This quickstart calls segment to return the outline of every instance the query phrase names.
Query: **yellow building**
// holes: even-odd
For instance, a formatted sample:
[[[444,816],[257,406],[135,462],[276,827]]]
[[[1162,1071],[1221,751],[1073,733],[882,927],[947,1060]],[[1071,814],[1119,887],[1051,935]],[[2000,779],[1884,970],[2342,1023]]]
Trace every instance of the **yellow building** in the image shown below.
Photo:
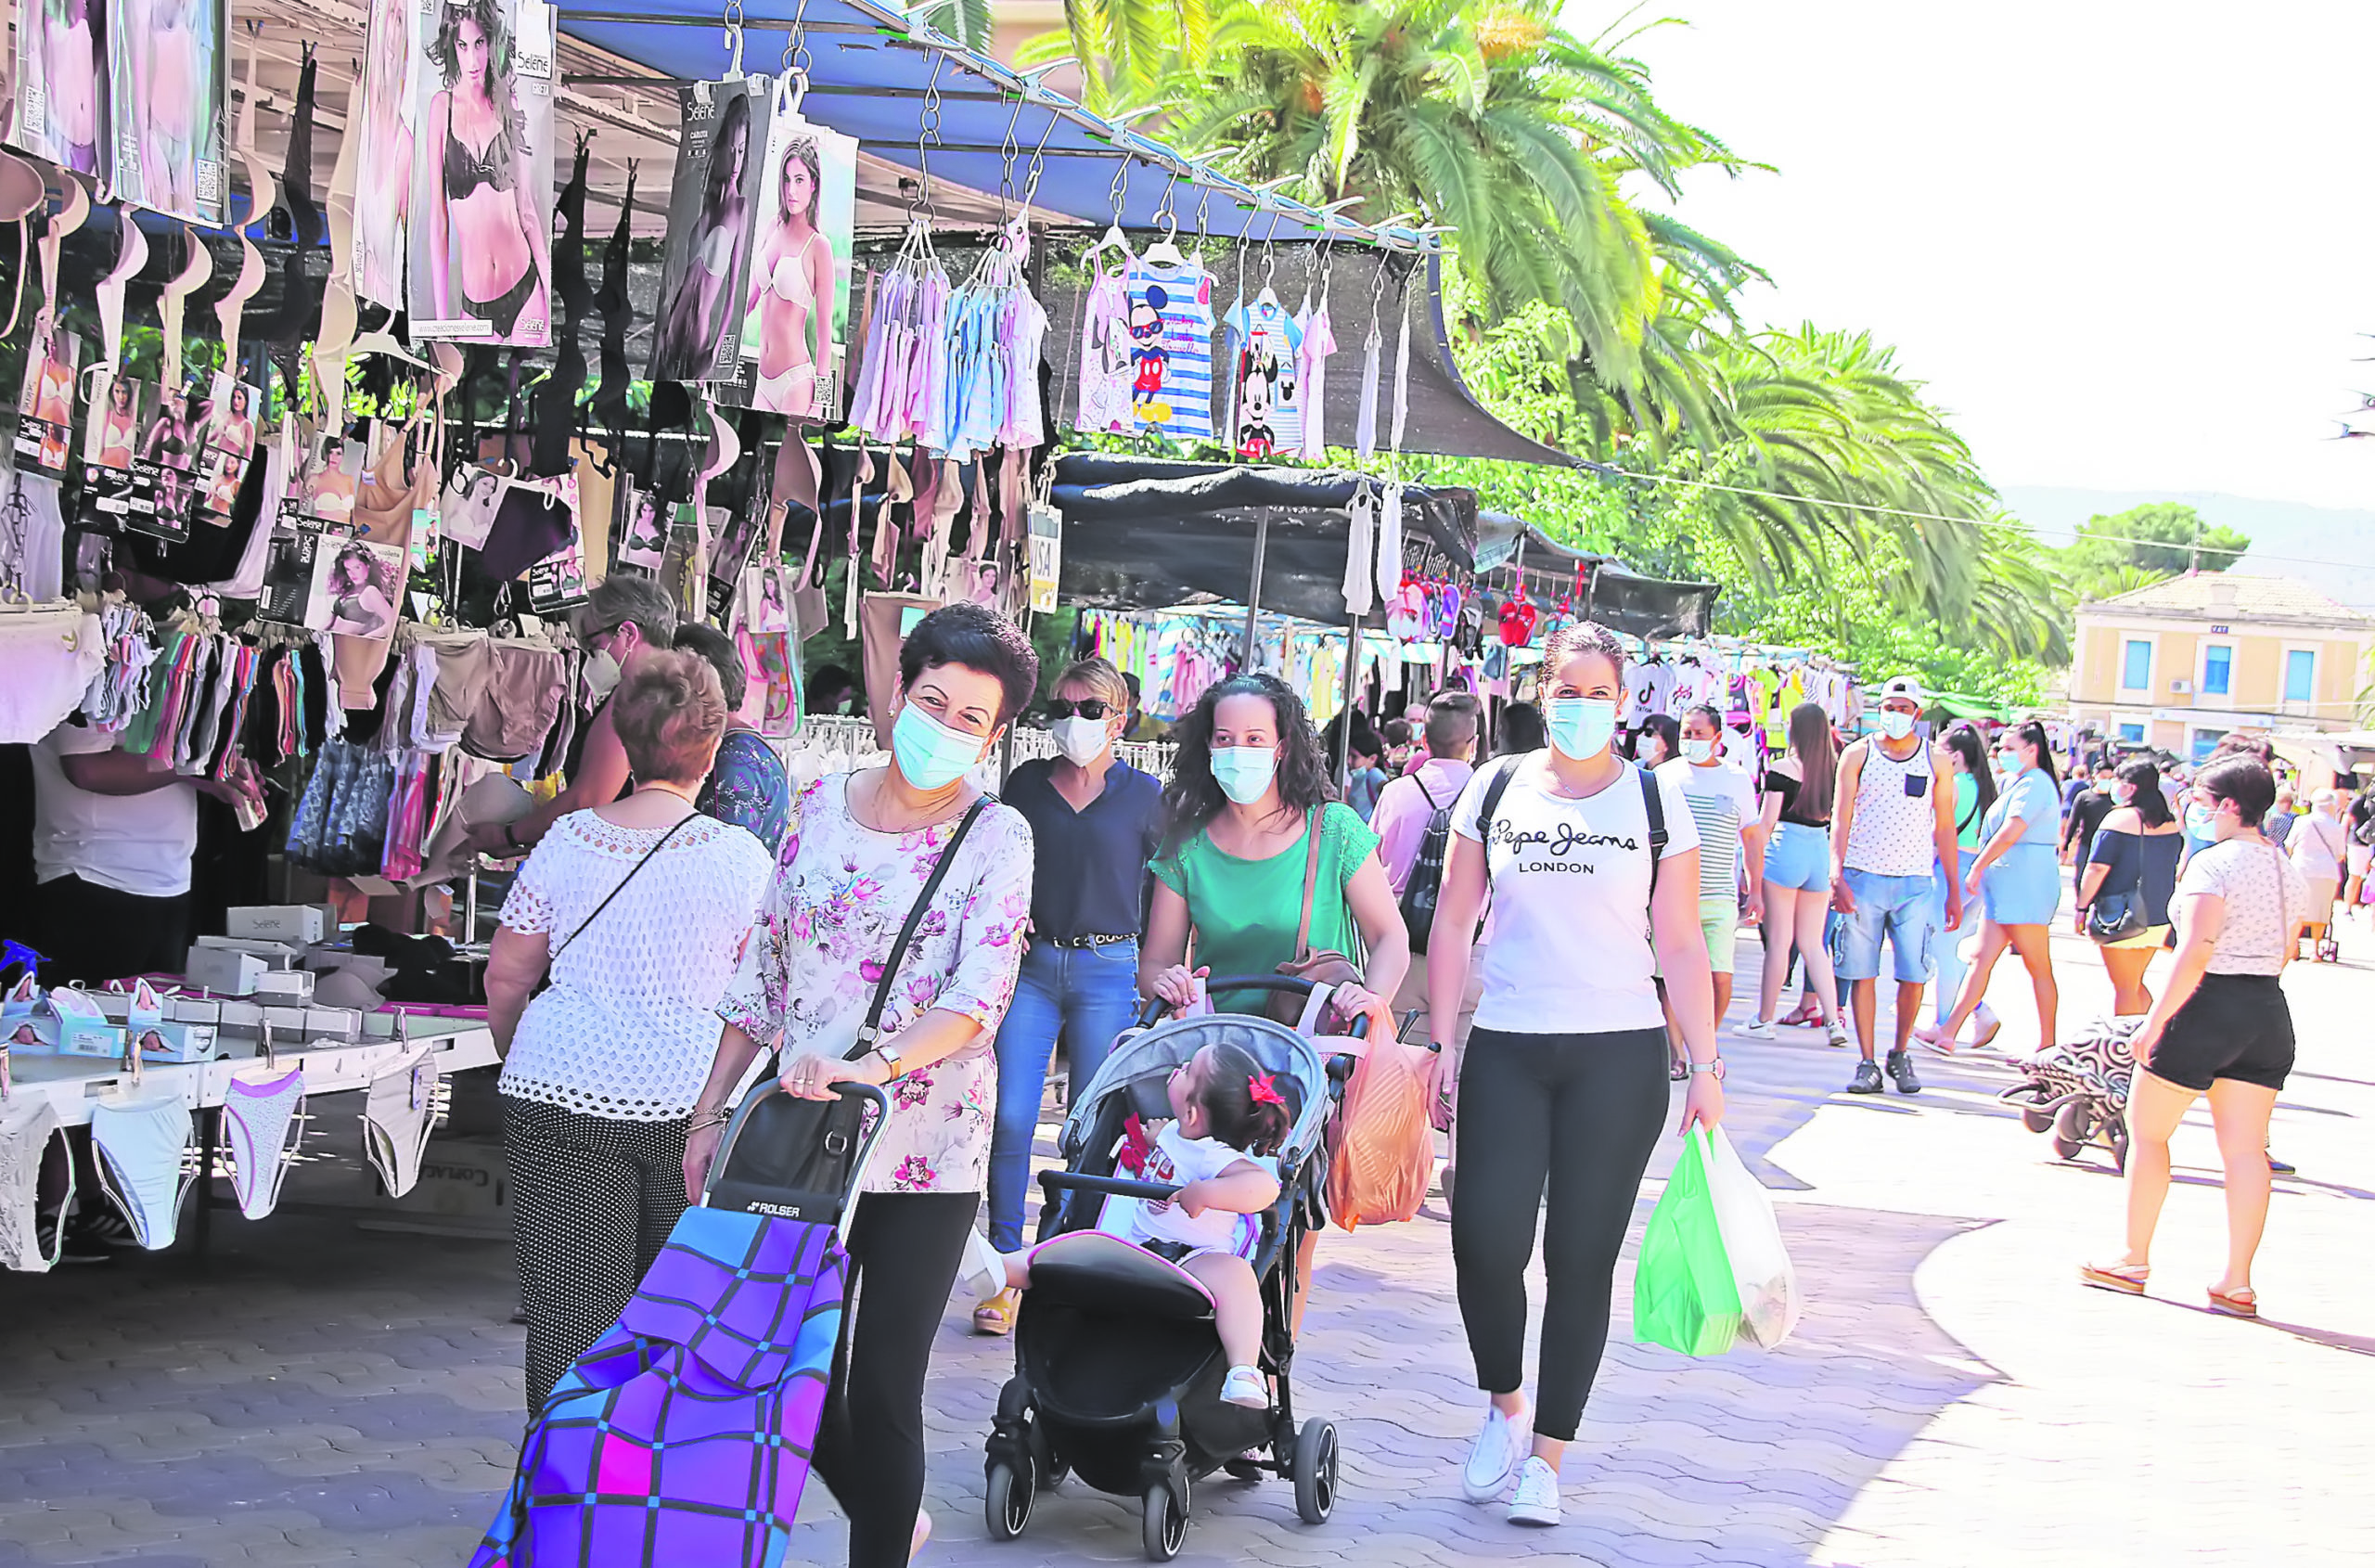
[[[2070,700],[2074,717],[2116,739],[2150,744],[2183,758],[2200,758],[2229,729],[2296,732],[2355,730],[2375,637],[2375,616],[2348,608],[2293,579],[2207,572],[2182,576],[2078,608]]]

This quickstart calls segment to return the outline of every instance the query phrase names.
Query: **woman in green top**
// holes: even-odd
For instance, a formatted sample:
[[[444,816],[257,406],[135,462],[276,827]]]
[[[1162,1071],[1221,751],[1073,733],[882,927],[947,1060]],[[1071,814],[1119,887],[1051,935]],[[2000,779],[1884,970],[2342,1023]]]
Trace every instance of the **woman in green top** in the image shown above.
[[[1140,969],[1140,992],[1181,1008],[1193,1002],[1195,982],[1211,975],[1265,975],[1295,959],[1312,830],[1319,832],[1319,858],[1307,941],[1310,949],[1366,955],[1363,983],[1340,988],[1334,1003],[1346,1015],[1373,1010],[1398,987],[1410,960],[1407,934],[1377,851],[1379,836],[1336,798],[1325,759],[1303,703],[1286,685],[1268,675],[1249,675],[1213,686],[1175,732],[1179,747],[1165,794],[1166,831],[1152,869],[1158,880]],[[1226,1010],[1258,1011],[1265,999],[1259,993],[1215,994],[1214,1005]],[[1196,969],[1187,966],[1191,931]]]
[[[1269,675],[1246,675],[1213,686],[1173,733],[1179,746],[1164,797],[1166,830],[1152,869],[1157,880],[1140,967],[1140,991],[1179,1009],[1192,1004],[1198,981],[1212,975],[1264,975],[1295,959],[1312,831],[1320,835],[1307,945],[1365,958],[1362,983],[1340,986],[1332,1001],[1344,1014],[1378,1014],[1403,981],[1410,958],[1407,932],[1377,851],[1379,837],[1351,808],[1335,800],[1327,763],[1302,700],[1283,683]],[[1298,1262],[1294,1320],[1299,1328],[1317,1235],[1307,1230]],[[1214,993],[1213,1005],[1226,1010],[1258,1011],[1265,999],[1260,993]],[[1191,931],[1196,968],[1187,967]]]
[[[1973,860],[1983,845],[1982,824],[1996,795],[1994,777],[1986,763],[1986,746],[1974,726],[1966,720],[1952,726],[1942,739],[1951,758],[1959,865],[1951,874],[1967,880]],[[1934,928],[1940,938],[1935,946],[1934,1025],[1942,1027],[1954,1006],[1969,967],[1959,933],[1948,932],[1945,924],[1947,869],[1938,867],[1932,868],[1935,886]],[[2000,1021],[1983,1002],[1973,1016],[1980,1044],[1987,1042],[2000,1027]]]

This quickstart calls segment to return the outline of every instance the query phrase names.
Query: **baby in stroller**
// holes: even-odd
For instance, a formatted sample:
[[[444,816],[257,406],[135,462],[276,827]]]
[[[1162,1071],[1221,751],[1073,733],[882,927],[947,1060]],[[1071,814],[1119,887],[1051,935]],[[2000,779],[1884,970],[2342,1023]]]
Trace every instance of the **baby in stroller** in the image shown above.
[[[1178,1186],[1177,1197],[1168,1201],[1116,1196],[1106,1201],[1096,1227],[1174,1263],[1198,1280],[1213,1297],[1215,1330],[1229,1365],[1220,1396],[1226,1403],[1265,1410],[1269,1397],[1257,1366],[1265,1313],[1252,1262],[1262,1233],[1255,1216],[1266,1212],[1281,1194],[1276,1152],[1294,1126],[1302,1094],[1290,1077],[1265,1073],[1252,1053],[1231,1041],[1206,1043],[1171,1074],[1165,1088],[1174,1116],[1151,1135],[1134,1116],[1129,1123],[1131,1144],[1118,1163],[1146,1182]],[[1027,1292],[1031,1282],[1029,1251],[1004,1258],[1008,1285]]]

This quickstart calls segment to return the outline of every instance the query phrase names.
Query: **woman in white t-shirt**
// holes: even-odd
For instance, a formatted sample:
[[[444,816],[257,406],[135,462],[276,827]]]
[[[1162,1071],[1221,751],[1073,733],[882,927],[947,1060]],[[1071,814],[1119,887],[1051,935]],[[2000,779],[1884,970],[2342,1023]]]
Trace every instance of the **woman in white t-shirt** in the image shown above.
[[[1483,961],[1483,998],[1461,1068],[1453,1240],[1460,1306],[1479,1381],[1492,1402],[1463,1477],[1471,1499],[1491,1501],[1517,1476],[1512,1522],[1547,1525],[1559,1520],[1558,1469],[1605,1346],[1615,1264],[1668,1100],[1664,1021],[1652,974],[1660,970],[1690,1060],[1683,1125],[1718,1124],[1723,1113],[1708,956],[1701,925],[1699,832],[1678,780],[1643,774],[1611,751],[1626,661],[1613,634],[1586,623],[1555,633],[1545,649],[1542,694],[1550,748],[1480,770],[1460,798],[1428,952],[1429,1037],[1441,1047],[1454,1038],[1479,918],[1490,891],[1496,928]],[[1526,1285],[1538,1215],[1542,1217],[1548,1280],[1535,1406],[1521,1394]],[[1653,868],[1652,790],[1666,836],[1662,863]]]
[[[2309,891],[2296,867],[2262,833],[2261,822],[2276,798],[2275,781],[2266,764],[2248,754],[2227,756],[2203,768],[2190,790],[2190,802],[2209,815],[2214,842],[2188,862],[2172,907],[2178,941],[2174,975],[2132,1039],[2138,1068],[2128,1103],[2126,1248],[2115,1262],[2081,1266],[2085,1283],[2127,1293],[2143,1294],[2150,1276],[2150,1246],[2171,1180],[2169,1141],[2197,1096],[2207,1096],[2225,1175],[2229,1230],[2227,1267],[2207,1293],[2212,1309],[2240,1317],[2259,1316],[2250,1270],[2266,1219],[2271,1174],[2266,1150],[2272,1109],[2294,1061],[2294,1030],[2279,976],[2295,950],[2294,936],[2309,906]]]

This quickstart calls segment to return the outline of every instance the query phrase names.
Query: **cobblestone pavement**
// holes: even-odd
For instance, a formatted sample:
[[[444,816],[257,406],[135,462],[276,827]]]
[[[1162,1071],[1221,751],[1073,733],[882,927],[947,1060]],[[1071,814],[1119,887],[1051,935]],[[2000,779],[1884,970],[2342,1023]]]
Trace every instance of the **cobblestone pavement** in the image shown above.
[[[1771,1046],[1727,1037],[1735,1140],[1771,1186],[1812,1304],[1789,1345],[1698,1362],[1630,1343],[1628,1252],[1611,1354],[1570,1459],[1564,1526],[1524,1534],[1460,1499],[1456,1470],[1479,1409],[1454,1299],[1441,1201],[1413,1224],[1327,1238],[1298,1371],[1298,1405],[1341,1424],[1343,1495],[1328,1526],[1297,1524],[1288,1487],[1216,1482],[1198,1488],[1183,1563],[1444,1565],[1519,1558],[1548,1563],[1898,1565],[2365,1562],[2374,1532],[2375,1317],[2365,1235],[2375,1214],[2375,1085],[2365,1024],[2375,939],[2347,932],[2345,968],[2292,971],[2304,1056],[2278,1115],[2276,1146],[2304,1175],[2279,1181],[2260,1274],[2269,1321],[2246,1325],[2201,1309],[2224,1239],[2207,1120],[2188,1125],[2150,1296],[2139,1301],[2076,1288],[2073,1263],[2115,1242],[2120,1188],[2100,1153],[2064,1164],[1993,1098],[2009,1075],[1997,1061],[1924,1058],[1927,1093],[1867,1100],[1840,1095],[1850,1062],[1808,1034]],[[349,1218],[291,1212],[253,1226],[222,1215],[204,1261],[178,1254],[0,1282],[0,1564],[459,1564],[509,1474],[520,1384],[507,1248],[496,1243],[358,1230]],[[929,1416],[936,1562],[1018,1565],[1133,1561],[1139,1555],[1136,1509],[1072,1484],[1045,1498],[1021,1543],[982,1541],[980,1446],[1011,1350],[965,1333],[963,1304],[950,1306]],[[2100,1009],[2109,994],[2087,944],[2058,941],[2066,1021]],[[2035,1036],[2025,979],[2008,964],[1993,992],[2011,1045]],[[794,1556],[840,1562],[840,1524],[812,1496]]]

